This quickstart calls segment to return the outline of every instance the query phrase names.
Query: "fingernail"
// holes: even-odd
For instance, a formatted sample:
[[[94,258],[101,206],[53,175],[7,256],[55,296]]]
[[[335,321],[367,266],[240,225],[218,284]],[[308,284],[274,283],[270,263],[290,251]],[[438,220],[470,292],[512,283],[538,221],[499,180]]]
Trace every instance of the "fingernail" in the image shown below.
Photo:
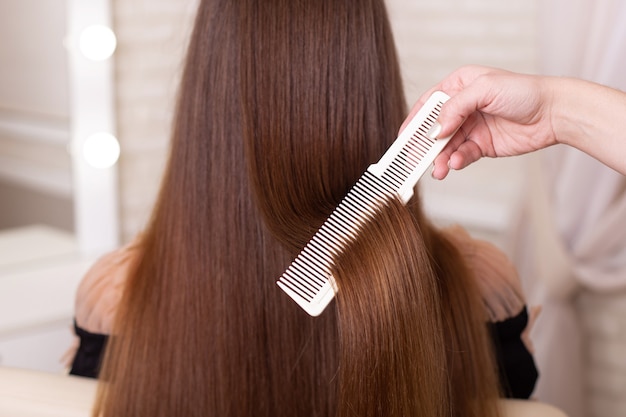
[[[431,138],[432,139],[436,140],[438,136],[441,132],[442,128],[441,124],[436,121],[435,121],[432,127],[431,127],[427,133],[427,136]]]

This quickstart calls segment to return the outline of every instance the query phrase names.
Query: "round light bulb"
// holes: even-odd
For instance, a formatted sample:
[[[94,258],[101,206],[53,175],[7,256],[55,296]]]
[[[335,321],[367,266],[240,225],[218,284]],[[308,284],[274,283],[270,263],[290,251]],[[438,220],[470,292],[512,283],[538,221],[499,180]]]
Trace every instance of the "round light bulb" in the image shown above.
[[[79,36],[79,49],[83,55],[89,59],[96,61],[100,61],[108,59],[115,51],[117,43],[116,37],[114,33],[109,27],[102,25],[93,25],[84,29]]]
[[[118,141],[112,134],[101,132],[100,133],[96,133],[88,137],[83,144],[83,156],[88,164],[93,167],[102,169],[112,167],[117,161],[120,154],[120,146]]]

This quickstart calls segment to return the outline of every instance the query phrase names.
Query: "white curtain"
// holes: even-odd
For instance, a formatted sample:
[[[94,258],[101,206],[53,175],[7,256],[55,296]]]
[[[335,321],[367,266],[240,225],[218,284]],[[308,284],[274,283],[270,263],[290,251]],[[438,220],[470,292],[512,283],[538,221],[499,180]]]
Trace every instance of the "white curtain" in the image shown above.
[[[584,338],[574,302],[577,293],[582,290],[606,292],[626,288],[626,178],[575,149],[559,146],[545,150],[531,158],[527,197],[512,238],[514,243],[513,256],[520,270],[530,305],[542,305],[542,311],[531,334],[540,376],[535,392],[537,398],[560,407],[571,417],[587,417],[585,382]],[[572,76],[602,83],[626,91],[626,0],[543,0],[538,3],[539,12],[540,74]]]

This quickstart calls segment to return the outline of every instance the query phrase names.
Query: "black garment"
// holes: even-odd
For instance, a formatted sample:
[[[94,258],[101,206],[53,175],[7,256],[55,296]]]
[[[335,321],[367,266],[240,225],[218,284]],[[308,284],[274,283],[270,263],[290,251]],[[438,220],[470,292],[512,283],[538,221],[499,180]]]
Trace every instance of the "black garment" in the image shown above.
[[[75,321],[74,324],[75,333],[80,338],[80,344],[74,359],[70,370],[70,374],[75,375],[93,378],[97,378],[99,374],[102,359],[108,338],[107,335],[91,333],[77,326]]]
[[[528,322],[528,316],[526,307],[519,315],[501,322],[489,324],[489,329],[494,343],[499,372],[499,376],[504,395],[509,398],[515,398],[524,399],[529,398],[534,388],[538,374],[533,358],[520,338]],[[75,325],[76,334],[80,337],[80,346],[74,359],[70,373],[76,375],[97,378],[100,369],[101,361],[108,338],[106,335],[90,333]]]
[[[520,314],[501,322],[490,323],[489,327],[494,344],[499,371],[500,382],[505,396],[509,398],[528,399],[533,392],[538,376],[538,372],[533,357],[521,339],[521,335],[528,323],[528,314],[525,307]]]

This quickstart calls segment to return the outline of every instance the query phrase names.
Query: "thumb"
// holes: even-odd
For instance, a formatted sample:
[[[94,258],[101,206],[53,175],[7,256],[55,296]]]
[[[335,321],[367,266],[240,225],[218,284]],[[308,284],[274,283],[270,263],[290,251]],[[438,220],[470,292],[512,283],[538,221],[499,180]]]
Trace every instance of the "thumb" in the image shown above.
[[[462,92],[450,98],[446,103],[443,104],[439,117],[436,119],[441,126],[441,130],[438,137],[442,138],[452,135],[476,109],[476,106],[462,99]]]

